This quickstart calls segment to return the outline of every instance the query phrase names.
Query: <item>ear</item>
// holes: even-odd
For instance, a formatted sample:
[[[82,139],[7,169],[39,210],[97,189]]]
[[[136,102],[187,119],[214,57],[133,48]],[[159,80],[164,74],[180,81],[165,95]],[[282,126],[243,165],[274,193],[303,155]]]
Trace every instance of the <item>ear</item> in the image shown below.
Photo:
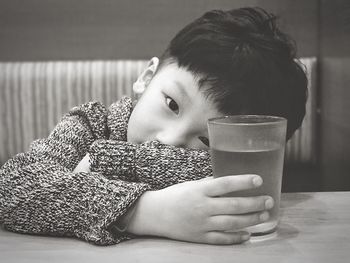
[[[141,95],[145,90],[148,85],[154,76],[158,68],[159,64],[159,58],[155,57],[153,57],[148,63],[147,67],[139,76],[137,80],[133,85],[133,90],[136,95]]]

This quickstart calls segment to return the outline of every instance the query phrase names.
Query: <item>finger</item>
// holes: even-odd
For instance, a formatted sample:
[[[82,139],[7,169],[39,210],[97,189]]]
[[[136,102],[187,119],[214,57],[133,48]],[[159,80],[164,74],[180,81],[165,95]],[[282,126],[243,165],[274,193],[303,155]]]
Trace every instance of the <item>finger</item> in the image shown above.
[[[228,197],[210,198],[210,202],[208,206],[211,215],[225,215],[244,214],[262,211],[267,210],[273,208],[274,202],[272,198],[268,196],[257,196],[255,197]]]
[[[206,234],[205,239],[205,243],[216,245],[226,245],[237,244],[242,243],[250,239],[250,235],[249,233],[244,231],[227,233],[228,232],[211,231]]]
[[[262,184],[262,180],[260,176],[251,174],[245,174],[243,175],[234,175],[221,177],[210,180],[204,181],[204,193],[208,196],[218,196],[241,190],[245,190],[258,187]]]
[[[209,220],[208,225],[208,229],[215,231],[236,231],[243,228],[265,222],[269,219],[269,215],[266,211],[264,212],[256,213],[241,215],[224,215],[212,216]]]

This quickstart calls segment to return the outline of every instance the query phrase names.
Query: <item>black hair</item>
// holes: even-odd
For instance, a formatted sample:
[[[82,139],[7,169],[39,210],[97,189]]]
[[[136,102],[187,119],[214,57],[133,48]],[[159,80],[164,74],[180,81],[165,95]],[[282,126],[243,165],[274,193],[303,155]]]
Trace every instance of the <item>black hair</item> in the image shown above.
[[[305,107],[307,96],[307,77],[300,63],[296,59],[296,51],[295,44],[289,36],[279,30],[276,25],[276,17],[260,8],[241,8],[227,11],[215,10],[208,12],[185,27],[174,37],[160,59],[160,66],[170,63],[177,63],[179,67],[185,68],[197,77],[200,88],[223,114],[249,114],[272,115],[284,117],[288,120],[287,139],[300,127],[305,114]]]

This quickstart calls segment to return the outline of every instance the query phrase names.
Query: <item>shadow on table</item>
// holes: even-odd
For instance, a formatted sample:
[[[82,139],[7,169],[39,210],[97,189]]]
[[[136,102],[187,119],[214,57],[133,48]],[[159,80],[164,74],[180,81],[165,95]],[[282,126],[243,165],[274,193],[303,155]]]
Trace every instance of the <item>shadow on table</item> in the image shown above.
[[[285,240],[294,238],[298,236],[300,232],[297,228],[292,225],[284,223],[280,223],[278,226],[276,233],[277,233],[277,238],[283,239]]]
[[[254,237],[251,243],[259,244],[260,240],[265,245],[270,242],[274,243],[277,241],[285,241],[296,238],[300,233],[299,229],[292,225],[284,222],[281,220],[278,225],[277,229],[274,233],[260,237]],[[286,214],[288,214],[287,210],[311,199],[312,199],[312,193],[289,193],[284,196],[280,205],[280,213],[279,217],[282,218]]]
[[[300,231],[295,227],[289,224],[284,223],[280,223],[276,231],[270,234],[265,235],[263,236],[253,237],[252,235],[251,239],[246,243],[252,245],[255,247],[261,247],[276,246],[276,244],[280,244],[279,245],[283,244],[284,249],[290,251],[294,249],[290,246],[290,244],[289,240],[296,238],[299,235]]]
[[[311,193],[288,193],[288,197],[283,199],[281,202],[280,206],[280,215],[282,215],[281,213],[283,213],[283,209],[287,209],[291,207],[293,207],[301,203],[309,200],[313,198],[313,194]]]

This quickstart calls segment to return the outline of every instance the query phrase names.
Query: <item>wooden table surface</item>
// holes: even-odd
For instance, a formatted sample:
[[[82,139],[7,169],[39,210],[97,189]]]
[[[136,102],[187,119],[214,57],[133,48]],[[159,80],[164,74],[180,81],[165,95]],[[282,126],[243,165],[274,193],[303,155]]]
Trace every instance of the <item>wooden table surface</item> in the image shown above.
[[[281,211],[281,220],[276,234],[261,240],[252,240],[241,245],[219,246],[196,244],[165,239],[151,238],[136,239],[124,242],[114,246],[98,247],[76,239],[25,235],[8,232],[0,228],[0,262],[99,262],[103,263],[110,262],[150,262],[154,263],[181,262],[199,263],[224,262],[260,262],[264,263],[285,262],[309,263],[314,262],[321,263],[350,262],[350,192],[320,192],[316,193],[294,193],[282,194]]]

